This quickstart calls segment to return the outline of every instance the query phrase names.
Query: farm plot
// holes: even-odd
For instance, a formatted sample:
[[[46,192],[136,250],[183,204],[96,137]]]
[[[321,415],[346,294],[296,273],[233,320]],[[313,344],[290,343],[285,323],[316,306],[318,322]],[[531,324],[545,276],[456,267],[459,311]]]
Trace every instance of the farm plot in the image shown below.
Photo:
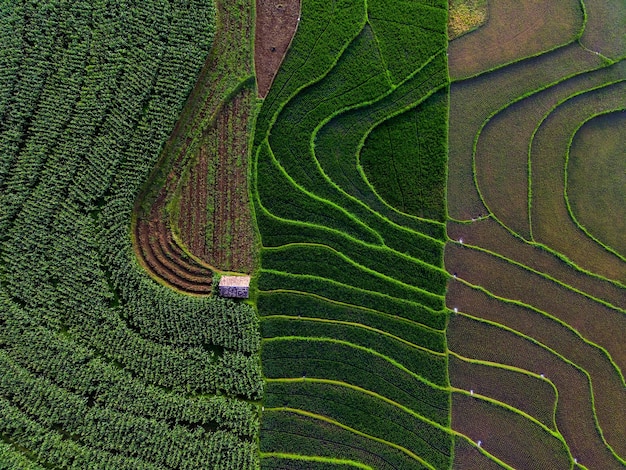
[[[490,398],[523,412],[534,418],[546,427],[555,430],[554,418],[557,400],[556,391],[550,383],[537,377],[518,370],[506,368],[499,365],[472,361],[451,354],[449,361],[449,372],[452,379],[451,386],[473,396],[481,396]]]
[[[584,22],[584,14],[579,1],[573,0],[546,3],[539,0],[501,0],[487,3],[488,22],[474,32],[452,40],[449,49],[449,57],[450,75],[453,80],[469,77],[527,57],[535,56],[571,42],[579,36]]]
[[[463,433],[481,446],[485,451],[514,468],[570,468],[571,458],[564,442],[560,440],[557,433],[552,433],[535,422],[531,421],[509,409],[488,401],[462,393],[453,393],[452,400],[452,406],[463,410],[462,413],[454,413],[452,424],[453,428]]]
[[[255,101],[254,91],[245,84],[243,89],[223,105],[207,133],[199,150],[198,162],[189,169],[189,175],[181,184],[178,211],[173,217],[181,241],[192,254],[209,264],[222,270],[250,273],[254,266],[253,250],[254,236],[248,189],[248,141],[250,116]]]
[[[487,0],[450,0],[449,5],[448,34],[449,40],[451,40],[475,30],[482,26],[488,20],[488,11]]]
[[[469,220],[486,214],[486,210],[476,189],[472,157],[477,136],[481,130],[493,115],[523,97],[539,91],[570,77],[599,68],[605,64],[597,55],[588,52],[577,44],[571,44],[554,51],[521,61],[500,69],[483,74],[477,77],[452,83],[450,90],[449,151],[448,180],[448,210],[451,217],[455,219]]]
[[[593,118],[581,126],[576,132],[569,149],[566,171],[566,195],[571,214],[576,222],[601,243],[618,253],[622,258],[626,258],[626,242],[623,236],[626,231],[626,217],[623,212],[623,196],[626,190],[626,175],[623,171],[623,162],[626,156],[626,147],[621,133],[626,123],[626,112],[622,111]]]
[[[448,274],[443,270],[444,229],[441,206],[437,221],[405,214],[384,203],[363,175],[358,156],[369,133],[390,118],[417,108],[440,89],[440,107],[423,106],[421,110],[444,107],[447,77],[445,59],[446,4],[433,7],[431,2],[392,4],[388,2],[330,2],[304,1],[297,33],[261,109],[256,125],[253,176],[255,212],[262,243],[256,301],[262,323],[262,363],[267,380],[260,442],[262,460],[271,468],[282,455],[291,461],[321,461],[334,465],[330,457],[376,468],[444,468],[450,465],[453,438],[449,425],[449,393],[443,337],[448,314],[443,299]],[[432,155],[433,171],[445,175],[445,162],[441,139],[445,136],[445,119],[438,119],[422,155]],[[443,177],[433,182],[432,190],[443,194]]]
[[[626,330],[626,317],[622,311],[601,304],[580,293],[575,292],[537,274],[486,253],[451,245],[447,249],[447,262],[450,269],[455,271],[460,279],[474,285],[479,285],[497,297],[515,301],[547,313],[572,327],[587,339],[606,348],[621,369],[626,370],[626,356],[622,347],[621,331]],[[594,321],[589,323],[589,315],[593,315]],[[458,249],[466,251],[463,253],[455,253]]]
[[[254,64],[258,97],[265,98],[278,71],[298,26],[300,19],[300,0],[285,0],[278,3],[256,0],[255,17]]]
[[[360,161],[367,179],[379,195],[388,203],[402,212],[438,221],[445,221],[445,194],[441,192],[445,187],[445,164],[441,164],[446,154],[446,135],[438,134],[448,126],[440,124],[446,122],[448,110],[447,93],[439,92],[428,99],[415,109],[386,121],[371,132],[361,150]]]
[[[477,443],[469,442],[465,437],[459,437],[455,440],[453,468],[460,470],[473,470],[478,468],[486,470],[492,470],[506,468],[489,455],[482,449],[477,447]]]
[[[619,60],[624,31],[620,5],[615,5],[615,14],[610,19],[611,1],[584,2],[586,21],[583,28],[564,45],[525,60],[523,53],[511,58],[512,64],[476,76],[462,75],[451,86],[448,210],[455,221],[447,224],[449,240],[445,253],[445,265],[455,279],[448,284],[446,304],[457,312],[448,325],[447,338],[452,357],[450,361],[450,382],[461,386],[464,400],[483,399],[470,370],[491,371],[515,368],[515,374],[528,374],[528,394],[508,393],[506,397],[499,391],[512,390],[523,381],[500,373],[501,388],[486,387],[485,395],[513,405],[512,412],[534,410],[527,415],[517,414],[527,427],[542,408],[542,423],[552,427],[571,463],[547,464],[559,466],[582,465],[588,468],[621,468],[625,462],[623,419],[624,387],[623,371],[626,367],[620,342],[626,330],[624,320],[624,262],[618,251],[589,227],[611,224],[606,220],[584,226],[570,198],[570,160],[577,134],[586,122],[623,111],[624,63]],[[450,43],[450,63],[467,58],[455,55],[454,43],[473,38],[479,54],[497,44],[479,43],[489,24]],[[548,410],[535,399],[550,388],[556,393],[555,428],[547,423]],[[592,194],[591,167],[583,173],[580,152],[575,182],[579,190]],[[453,394],[452,423],[477,422],[481,419],[470,419],[467,405],[456,406]],[[594,168],[605,168],[602,178],[595,172],[596,188],[607,178],[612,157]],[[610,153],[610,138],[594,140],[599,154]],[[460,448],[469,460],[485,456],[465,445]],[[511,463],[514,468],[534,468],[540,455],[534,461]],[[615,200],[606,202],[604,214],[621,210]],[[597,153],[586,146],[585,157]],[[522,451],[507,458],[521,458]],[[488,420],[496,419],[490,410]],[[499,452],[511,450],[505,445]],[[490,451],[483,443],[481,450]]]
[[[513,237],[504,227],[490,217],[469,223],[448,222],[447,226],[448,234],[451,240],[463,240],[464,245],[478,248],[523,265],[550,278],[622,310],[626,309],[626,301],[622,287],[613,282],[581,272],[572,265],[565,263],[560,259],[541,247],[526,242],[517,237]]]
[[[349,467],[387,469],[401,468],[432,469],[401,449],[390,446],[383,440],[377,440],[365,433],[358,433],[346,426],[319,415],[308,414],[292,410],[280,409],[266,409],[263,422],[264,426],[261,436],[262,462],[264,468],[268,459],[270,469],[276,458],[288,459],[287,468],[294,469],[294,462],[304,461],[308,464],[302,468],[309,469],[309,462],[314,458],[323,463],[323,469],[334,465],[334,459],[353,462]]]
[[[252,110],[255,100],[252,84],[252,61],[251,30],[253,7],[249,0],[239,0],[232,4],[218,2],[219,27],[211,54],[173,132],[163,150],[160,161],[137,202],[135,232],[138,245],[136,252],[155,277],[191,293],[209,295],[212,272],[216,270],[251,272],[254,264],[253,254],[254,236],[248,193],[248,140]],[[164,251],[169,258],[176,259],[183,253],[182,258],[194,273],[204,277],[200,288],[194,288],[185,275],[173,270],[165,270],[152,260],[157,254],[152,244],[144,244],[156,228],[160,238],[170,238],[177,247]],[[232,44],[240,45],[233,49]]]
[[[585,4],[587,15],[587,21],[586,26],[580,41],[582,45],[594,52],[602,55],[612,60],[618,60],[626,57],[626,40],[623,29],[626,22],[626,5],[619,0],[585,0]]]
[[[474,156],[476,183],[485,204],[498,220],[525,239],[530,239],[529,196],[529,167],[528,144],[533,138],[537,126],[550,111],[560,103],[574,94],[593,89],[623,76],[626,64],[622,63],[576,76],[513,104],[493,116],[481,131],[477,141]]]
[[[626,278],[626,263],[613,253],[591,239],[572,221],[564,199],[566,154],[572,137],[581,122],[595,114],[624,109],[626,105],[626,82],[621,82],[572,97],[554,110],[540,125],[530,147],[531,177],[531,214],[532,230],[534,239],[565,255],[579,266],[613,280],[624,282]],[[551,158],[547,155],[556,156]]]
[[[544,349],[533,341],[496,326],[481,322],[462,315],[458,315],[452,318],[448,336],[450,350],[469,358],[512,366],[537,374],[542,374],[556,386],[559,397],[556,410],[556,422],[559,432],[566,443],[572,458],[576,458],[580,463],[591,468],[622,468],[622,463],[610,450],[603,441],[595,423],[596,419],[592,406],[592,399],[588,380],[583,370],[572,365]],[[455,413],[463,414],[464,409],[453,407],[453,422]]]
[[[6,34],[0,36],[4,60],[21,47],[14,82],[4,81],[2,112],[0,135],[2,161],[0,253],[3,274],[0,289],[0,432],[2,436],[1,467],[46,468],[113,468],[117,469],[194,468],[255,469],[260,465],[256,447],[259,405],[263,384],[257,356],[260,340],[253,307],[204,297],[184,296],[155,282],[137,263],[130,235],[133,208],[173,128],[214,42],[215,15],[212,2],[72,2],[43,2],[3,3],[0,31],[12,30],[17,37],[5,46]],[[167,257],[175,248],[171,239],[155,229],[144,238],[163,269],[195,275],[182,255]]]
[[[599,425],[603,429],[605,438],[620,455],[624,453],[624,432],[621,423],[626,418],[623,411],[626,398],[623,389],[623,381],[616,368],[602,349],[592,343],[586,342],[573,331],[542,313],[519,305],[504,303],[482,292],[459,286],[452,286],[450,299],[460,301],[465,305],[464,311],[476,317],[491,321],[511,329],[541,343],[551,350],[585,370],[593,386],[594,406]]]

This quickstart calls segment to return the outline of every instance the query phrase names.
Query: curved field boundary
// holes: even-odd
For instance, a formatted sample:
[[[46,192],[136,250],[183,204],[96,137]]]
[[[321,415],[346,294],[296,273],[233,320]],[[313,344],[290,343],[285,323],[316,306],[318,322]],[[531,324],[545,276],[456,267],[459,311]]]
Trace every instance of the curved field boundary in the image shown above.
[[[520,368],[540,377],[543,390],[547,381],[557,394],[554,423],[571,458],[570,465],[581,468],[621,468],[625,463],[624,404],[624,357],[620,343],[624,333],[624,263],[607,247],[601,248],[577,222],[567,198],[567,160],[573,136],[587,118],[624,107],[619,104],[624,90],[611,94],[625,78],[620,41],[625,37],[619,4],[613,17],[609,18],[611,0],[582,2],[584,26],[573,41],[530,58],[521,57],[510,63],[454,82],[451,87],[449,209],[453,222],[447,226],[451,243],[446,250],[446,266],[456,279],[448,285],[447,303],[458,315],[452,317],[447,332],[451,353],[477,364]],[[475,387],[469,396],[481,395],[466,366],[451,369],[451,383]],[[515,408],[542,409],[532,393],[508,397]],[[533,464],[512,455],[502,459],[515,467],[530,468]],[[452,423],[466,419],[464,408],[452,406]],[[482,29],[467,36],[479,42]],[[472,453],[460,446],[462,454],[473,460]],[[515,394],[512,376],[506,386]],[[499,390],[488,388],[487,395],[498,395]],[[493,411],[485,411],[485,419],[492,419]],[[477,326],[477,322],[488,324],[489,328]]]
[[[247,179],[248,131],[252,103],[250,98],[245,99],[246,90],[250,87],[252,71],[252,19],[254,10],[251,0],[217,3],[217,31],[213,46],[194,89],[191,94],[171,135],[161,152],[160,160],[136,202],[133,219],[133,239],[136,254],[140,262],[157,281],[187,293],[199,295],[210,295],[213,271],[248,270],[252,270],[251,248],[254,243],[248,204],[246,183]],[[174,240],[172,247],[160,253],[153,243],[145,243],[153,238]],[[181,265],[182,269],[170,269],[165,257]],[[237,241],[231,246],[232,236],[237,236]],[[190,279],[190,273],[196,273],[198,277]],[[232,217],[235,223],[229,224],[227,220]],[[231,48],[235,42],[240,48]],[[217,169],[208,169],[216,163]],[[243,252],[233,255],[232,250]],[[234,186],[239,186],[239,194]]]
[[[570,455],[591,468],[620,468],[624,462],[607,443],[594,412],[595,407],[592,382],[586,371],[541,343],[506,326],[487,320],[463,313],[454,318],[451,322],[463,322],[465,338],[460,338],[453,327],[450,348],[463,356],[490,362],[505,364],[537,374],[543,374],[546,379],[555,383],[558,393],[556,421],[559,431],[570,450]],[[477,335],[489,338],[490,343],[486,344]],[[543,356],[541,362],[536,361]],[[538,365],[543,368],[537,370]]]
[[[626,255],[626,247],[621,244],[619,234],[623,233],[624,229],[620,224],[621,220],[614,220],[618,217],[612,217],[610,222],[613,227],[607,235],[605,226],[608,223],[605,216],[601,222],[593,221],[597,224],[600,224],[601,228],[596,228],[594,223],[588,228],[580,221],[581,217],[576,215],[576,212],[572,206],[571,198],[568,193],[571,185],[570,180],[571,164],[571,156],[573,143],[579,131],[587,124],[591,122],[596,118],[600,118],[613,115],[617,112],[623,114],[626,109],[607,113],[602,113],[589,117],[583,122],[579,126],[572,134],[566,155],[564,183],[564,195],[567,208],[570,215],[575,224],[591,238],[599,244],[618,255],[621,259],[625,259]],[[611,165],[605,172],[611,172],[613,168]],[[586,213],[582,218],[588,218],[588,214]],[[592,232],[597,233],[595,237]],[[601,238],[607,242],[600,241]],[[611,207],[608,212],[612,212]]]
[[[468,313],[502,325],[528,337],[541,342],[562,357],[566,357],[579,367],[584,368],[589,380],[596,384],[593,398],[598,408],[598,420],[606,432],[607,439],[614,445],[617,451],[623,452],[622,425],[624,417],[621,404],[626,398],[623,391],[624,383],[619,370],[611,361],[610,357],[604,349],[584,338],[574,331],[567,331],[567,324],[564,329],[560,322],[541,311],[537,311],[531,307],[510,300],[499,298],[483,289],[472,286],[473,291],[453,289],[451,297],[462,300]]]
[[[530,217],[529,210],[530,170],[528,142],[531,141],[536,131],[537,123],[541,122],[546,114],[574,94],[603,85],[608,80],[614,80],[623,74],[623,65],[614,65],[591,72],[580,74],[560,82],[542,91],[508,105],[492,115],[478,133],[474,155],[474,166],[476,174],[476,183],[484,203],[489,211],[494,213],[500,222],[517,234],[528,240],[531,239]],[[515,129],[515,133],[509,132],[511,128]]]
[[[598,246],[595,241],[589,239],[573,222],[569,215],[564,198],[564,174],[567,150],[571,137],[581,119],[599,112],[624,109],[623,97],[626,84],[623,79],[599,89],[573,96],[547,115],[538,126],[531,143],[530,156],[532,177],[531,182],[532,198],[531,205],[532,215],[531,222],[533,238],[537,241],[551,247],[571,259],[578,265],[612,279],[623,282],[626,278],[626,264],[610,250]],[[547,151],[552,155],[562,155],[557,159],[549,159],[543,158]],[[555,222],[561,227],[558,233],[550,233]],[[559,129],[559,138],[551,139],[555,128]],[[574,123],[569,117],[570,112],[574,113]],[[554,181],[559,185],[556,189],[553,185]],[[552,185],[548,185],[548,180],[553,181]]]
[[[313,0],[303,3],[298,31],[262,107],[257,122],[253,163],[255,212],[261,238],[261,268],[255,281],[263,335],[262,362],[267,380],[261,434],[261,455],[287,454],[346,459],[376,468],[445,468],[450,466],[453,436],[449,426],[449,399],[444,332],[448,314],[443,299],[448,276],[441,263],[445,238],[443,222],[405,215],[383,203],[363,176],[357,157],[369,132],[390,118],[412,108],[446,85],[445,44],[445,3],[434,8],[430,2],[401,3],[379,0],[366,2]],[[340,436],[339,442],[372,441],[375,454],[332,444],[322,447],[316,444],[318,437],[329,434]],[[299,436],[289,442],[279,441],[280,436]],[[318,430],[313,434],[302,432],[303,426]],[[403,463],[392,463],[400,452]],[[403,54],[410,47],[416,55]],[[327,454],[332,446],[338,454]]]
[[[451,41],[449,50],[450,60],[450,75],[453,80],[463,79],[502,67],[528,57],[536,56],[570,43],[580,37],[585,27],[586,17],[582,0],[572,0],[546,3],[539,0],[501,0],[488,2],[488,18],[486,23],[475,31]]]
[[[374,467],[352,460],[327,457],[311,456],[296,454],[280,453],[277,452],[273,453],[262,453],[260,458],[264,459],[264,466],[268,468],[277,469],[281,468],[288,469],[294,468],[294,462],[286,463],[287,467],[278,466],[282,464],[273,465],[267,462],[271,459],[294,461],[300,461],[305,462],[309,465],[316,463],[324,464],[324,466],[330,465],[339,466],[347,466],[367,470],[374,470]]]

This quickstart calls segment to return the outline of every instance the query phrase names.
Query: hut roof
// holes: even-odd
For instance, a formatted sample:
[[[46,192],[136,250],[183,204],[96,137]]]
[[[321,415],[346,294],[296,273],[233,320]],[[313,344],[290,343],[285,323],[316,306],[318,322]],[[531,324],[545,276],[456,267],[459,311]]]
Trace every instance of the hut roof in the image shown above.
[[[222,276],[219,283],[219,287],[249,287],[250,283],[250,276]]]

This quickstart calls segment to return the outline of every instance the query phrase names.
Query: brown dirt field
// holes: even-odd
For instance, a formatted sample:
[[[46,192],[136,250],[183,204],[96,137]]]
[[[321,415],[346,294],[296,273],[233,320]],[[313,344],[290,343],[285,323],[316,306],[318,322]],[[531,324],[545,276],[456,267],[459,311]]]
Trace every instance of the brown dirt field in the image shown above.
[[[589,53],[577,45],[571,45],[472,79],[452,84],[450,90],[449,152],[448,177],[448,209],[451,217],[468,220],[486,212],[475,187],[472,164],[473,141],[482,124],[491,114],[516,98],[562,78],[600,66],[602,61],[594,54]]]
[[[626,309],[626,295],[624,295],[624,289],[608,281],[593,277],[576,270],[560,259],[543,249],[526,243],[513,236],[494,220],[489,218],[467,224],[448,222],[447,226],[448,236],[455,241],[462,237],[466,244],[480,247],[501,255],[544,273],[596,298],[603,300],[622,309]]]
[[[244,93],[245,98],[235,97],[234,108],[242,107],[241,111],[233,114],[233,103],[222,104],[225,97],[252,74],[252,29],[253,4],[251,0],[217,1],[218,26],[213,47],[176,125],[163,150],[160,161],[136,206],[135,248],[141,262],[154,276],[179,289],[189,293],[210,294],[213,267],[205,260],[210,259],[206,244],[207,226],[210,222],[207,204],[216,184],[233,184],[237,186],[221,192],[230,197],[231,192],[238,191],[245,193],[247,202],[247,140],[249,132],[248,120],[253,101],[250,89]],[[249,206],[244,209],[228,206],[222,216],[234,220],[245,219],[250,236],[243,237],[247,243],[229,247],[234,252],[245,248],[247,252],[240,256],[250,264],[253,235]],[[218,181],[211,171],[220,157],[227,158],[223,166],[243,165],[243,179]],[[167,205],[179,194],[178,208],[170,214]],[[220,138],[221,152],[212,150],[219,146],[208,141],[211,137]],[[238,212],[244,212],[244,216],[233,217]],[[174,239],[173,232],[180,234],[178,239]]]
[[[220,110],[212,127],[207,133],[200,150],[198,161],[182,189],[180,205],[179,226],[182,240],[192,253],[219,270],[251,273],[254,267],[254,248],[255,238],[248,189],[248,131],[250,124],[250,113],[255,99],[253,90],[246,88],[240,92]]]
[[[258,93],[258,97],[265,98],[295,34],[299,22],[300,12],[300,0],[256,0],[256,24],[254,45],[254,59]]]
[[[449,291],[450,301],[460,306],[461,311],[506,326],[535,339],[589,372],[594,387],[593,391],[598,419],[608,441],[621,456],[626,454],[626,430],[623,425],[626,420],[626,391],[615,370],[601,351],[585,343],[573,333],[552,320],[526,308],[501,302],[477,290],[472,289],[459,282],[452,282]],[[455,383],[455,375],[451,368],[451,383]]]
[[[579,462],[589,468],[608,469],[623,468],[606,447],[602,441],[595,427],[588,382],[584,374],[538,346],[505,330],[470,319],[461,315],[456,315],[451,319],[448,331],[449,346],[451,350],[466,357],[505,364],[538,373],[542,373],[555,384],[559,392],[556,417],[557,425],[573,454]],[[453,424],[458,409],[453,405]]]
[[[626,105],[626,83],[623,82],[575,97],[557,108],[541,126],[535,136],[531,150],[532,188],[532,199],[531,216],[533,236],[536,240],[565,255],[579,266],[608,278],[626,283],[626,263],[603,248],[583,233],[572,221],[564,201],[564,173],[565,157],[571,138],[579,124],[591,115],[615,109],[623,109]]]
[[[455,244],[449,244],[445,251],[445,262],[447,271],[457,273],[458,277],[476,285],[480,285],[495,295],[508,299],[517,300],[552,315],[573,327],[589,340],[607,349],[620,369],[626,372],[626,348],[624,348],[623,335],[626,330],[626,315],[589,299],[540,276],[488,254]]]
[[[556,2],[546,2],[542,0],[500,0],[488,2],[488,22],[477,30],[451,41],[449,47],[449,63],[450,75],[453,79],[469,76],[522,58],[531,56],[567,43],[573,41],[583,24],[583,17],[579,2],[575,0]]]
[[[453,470],[474,470],[478,469],[485,470],[499,470],[503,468],[492,460],[485,456],[477,449],[465,440],[457,437],[455,440],[454,453],[454,459],[452,467]]]
[[[522,373],[497,367],[468,362],[454,356],[449,356],[449,373],[452,386],[465,390],[474,390],[475,393],[492,398],[518,409],[532,416],[549,428],[554,429],[554,412],[556,401],[556,394],[548,382]]]
[[[476,442],[480,439],[482,448],[504,462],[517,469],[565,469],[570,467],[570,460],[563,443],[536,424],[508,410],[483,400],[457,393],[452,393],[452,428],[469,437]]]
[[[156,278],[184,292],[195,294],[210,294],[212,282],[212,272],[184,255],[181,249],[176,247],[171,237],[171,230],[162,216],[163,206],[165,198],[165,189],[162,189],[160,196],[152,207],[148,218],[137,218],[134,228],[135,251],[142,265]]]

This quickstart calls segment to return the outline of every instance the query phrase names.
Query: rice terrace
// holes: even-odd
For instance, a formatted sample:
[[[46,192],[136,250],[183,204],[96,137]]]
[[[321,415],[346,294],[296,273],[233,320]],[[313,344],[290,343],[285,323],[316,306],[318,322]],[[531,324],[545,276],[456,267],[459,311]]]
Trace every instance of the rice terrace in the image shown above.
[[[0,7],[0,469],[435,470],[445,469],[612,470],[626,466],[626,0],[5,0]]]

